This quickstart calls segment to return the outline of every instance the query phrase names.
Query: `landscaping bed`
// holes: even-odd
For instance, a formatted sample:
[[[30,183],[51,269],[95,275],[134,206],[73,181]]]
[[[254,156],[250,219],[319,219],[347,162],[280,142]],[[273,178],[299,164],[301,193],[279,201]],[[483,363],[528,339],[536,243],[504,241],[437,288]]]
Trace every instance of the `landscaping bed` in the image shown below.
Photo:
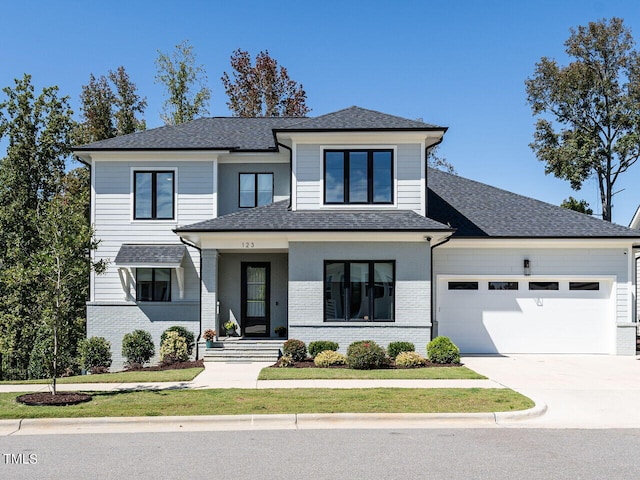
[[[77,392],[61,392],[54,395],[49,392],[37,392],[28,394],[21,395],[15,398],[20,403],[30,406],[63,406],[76,405],[80,403],[88,402],[92,399],[91,395]]]

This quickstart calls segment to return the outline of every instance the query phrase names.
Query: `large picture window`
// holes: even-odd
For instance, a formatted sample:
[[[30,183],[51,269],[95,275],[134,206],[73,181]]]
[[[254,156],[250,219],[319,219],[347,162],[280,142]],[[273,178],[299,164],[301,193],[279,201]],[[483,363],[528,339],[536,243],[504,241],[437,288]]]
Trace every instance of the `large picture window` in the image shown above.
[[[239,207],[243,208],[247,208],[265,205],[273,203],[273,173],[239,173]]]
[[[134,218],[139,220],[174,219],[174,171],[160,171],[156,172],[142,171],[136,171],[134,174]]]
[[[393,150],[324,150],[324,204],[393,204]]]
[[[372,321],[383,322],[393,322],[395,317],[395,262],[391,261],[325,261],[324,287],[325,305],[324,317],[327,322],[349,321],[362,322]]]
[[[148,301],[167,302],[171,300],[171,269],[165,268],[136,268],[136,301]]]

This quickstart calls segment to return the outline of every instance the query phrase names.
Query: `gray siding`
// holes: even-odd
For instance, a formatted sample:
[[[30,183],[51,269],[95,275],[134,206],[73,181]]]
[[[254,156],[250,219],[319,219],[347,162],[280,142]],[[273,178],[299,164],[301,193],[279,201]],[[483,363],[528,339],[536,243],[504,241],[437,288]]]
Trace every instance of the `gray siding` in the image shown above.
[[[93,301],[122,301],[125,296],[118,274],[117,267],[112,263],[122,243],[179,243],[179,239],[172,231],[175,226],[193,223],[211,218],[215,215],[213,176],[213,162],[178,161],[174,163],[144,161],[128,162],[96,161],[93,172],[95,189],[94,194],[95,228],[96,236],[101,242],[96,253],[96,258],[104,258],[111,262],[105,275],[93,275],[94,289]],[[177,179],[176,186],[177,208],[175,221],[132,221],[132,168],[166,170],[175,164],[179,165],[176,170]],[[197,300],[199,293],[199,280],[198,276],[199,260],[198,250],[189,248],[189,258],[185,263],[185,300]],[[177,293],[177,286],[174,275],[172,290]]]
[[[277,337],[273,330],[278,326],[287,326],[288,284],[288,257],[286,253],[263,253],[249,254],[221,253],[219,257],[219,269],[218,273],[219,283],[219,293],[220,305],[219,326],[228,320],[232,320],[240,325],[241,321],[241,262],[269,262],[271,266],[270,304],[271,308],[270,317],[270,332],[272,337]],[[224,329],[218,328],[219,333]]]
[[[398,209],[412,210],[423,214],[424,196],[424,177],[425,173],[422,164],[422,148],[420,144],[398,144],[397,148],[395,177],[397,181],[394,193]],[[317,209],[322,206],[323,198],[322,184],[323,169],[322,147],[327,147],[328,145],[301,144],[296,146],[296,209]],[[373,144],[369,148],[377,148]]]
[[[197,339],[199,332],[199,302],[137,304],[133,303],[116,302],[100,304],[87,304],[87,337],[98,336],[104,337],[111,343],[112,361],[111,371],[123,370],[125,359],[122,355],[122,340],[124,335],[137,329],[141,329],[150,332],[154,340],[156,356],[152,359],[152,364],[159,362],[160,338],[163,331],[172,326],[177,325],[182,326],[193,332]]]
[[[317,340],[332,340],[338,342],[344,351],[351,341],[370,339],[375,340],[385,346],[391,341],[413,341],[418,351],[424,352],[430,337],[430,312],[431,292],[430,269],[430,251],[428,243],[385,243],[381,242],[327,243],[308,243],[296,242],[289,245],[289,338],[298,338],[306,342]],[[324,260],[396,260],[395,322],[386,323],[348,322],[324,322],[323,314],[324,288]]]
[[[282,200],[289,197],[290,193],[289,163],[220,163],[218,169],[219,185],[223,188],[220,188],[218,196],[218,216],[220,216],[242,210],[239,206],[239,173],[274,173],[274,201]]]

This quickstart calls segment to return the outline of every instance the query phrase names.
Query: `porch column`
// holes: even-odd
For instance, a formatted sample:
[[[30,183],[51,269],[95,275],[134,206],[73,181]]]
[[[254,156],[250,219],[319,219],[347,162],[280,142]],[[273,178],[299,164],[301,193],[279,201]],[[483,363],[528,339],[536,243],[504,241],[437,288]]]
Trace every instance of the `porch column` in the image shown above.
[[[201,249],[202,270],[200,274],[201,278],[201,317],[202,331],[209,329],[215,330],[220,334],[217,323],[218,283],[218,258],[219,254],[216,249]]]

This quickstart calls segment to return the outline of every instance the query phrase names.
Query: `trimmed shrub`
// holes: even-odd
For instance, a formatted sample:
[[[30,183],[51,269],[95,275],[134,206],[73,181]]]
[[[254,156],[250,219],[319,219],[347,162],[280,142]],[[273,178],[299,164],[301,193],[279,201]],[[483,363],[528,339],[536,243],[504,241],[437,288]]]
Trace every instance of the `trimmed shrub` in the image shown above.
[[[295,361],[305,361],[307,354],[307,349],[305,344],[303,341],[296,339],[290,339],[283,343],[283,353],[285,356],[289,356]]]
[[[347,357],[344,355],[332,350],[325,350],[317,354],[314,359],[314,364],[318,367],[326,368],[337,365],[347,365]]]
[[[460,349],[447,337],[439,336],[432,340],[427,346],[427,357],[431,362],[441,364],[456,364],[460,363]]]
[[[348,348],[347,361],[348,366],[353,369],[371,369],[388,367],[389,362],[385,350],[376,343],[372,341],[353,342]]]
[[[161,346],[164,342],[166,337],[169,332],[178,332],[180,336],[184,338],[187,346],[187,355],[191,357],[195,343],[195,337],[194,333],[181,326],[172,326],[165,330],[162,334],[160,340]]]
[[[111,345],[104,337],[99,337],[95,336],[88,339],[84,339],[80,344],[79,349],[81,365],[84,369],[89,371],[93,374],[98,373],[106,373],[112,362]]]
[[[180,362],[187,361],[189,357],[187,347],[187,343],[184,337],[177,331],[168,331],[161,345],[160,354],[163,364],[167,365]]]
[[[127,365],[148,363],[155,353],[155,349],[152,337],[150,333],[144,330],[136,330],[124,335],[122,345],[122,354],[127,360]]]
[[[308,351],[310,356],[314,358],[320,353],[324,351],[337,351],[339,347],[338,343],[331,341],[324,341],[315,341],[310,343],[308,347]]]
[[[278,363],[278,367],[283,368],[292,367],[295,363],[291,356],[287,355],[282,355],[284,356],[281,356]]]
[[[422,366],[426,365],[426,359],[421,356],[413,351],[403,351],[398,354],[395,360],[396,366],[402,368],[410,368]]]
[[[402,352],[415,352],[415,345],[410,342],[403,342],[399,341],[397,342],[390,342],[387,348],[387,353],[389,357],[394,359]]]

